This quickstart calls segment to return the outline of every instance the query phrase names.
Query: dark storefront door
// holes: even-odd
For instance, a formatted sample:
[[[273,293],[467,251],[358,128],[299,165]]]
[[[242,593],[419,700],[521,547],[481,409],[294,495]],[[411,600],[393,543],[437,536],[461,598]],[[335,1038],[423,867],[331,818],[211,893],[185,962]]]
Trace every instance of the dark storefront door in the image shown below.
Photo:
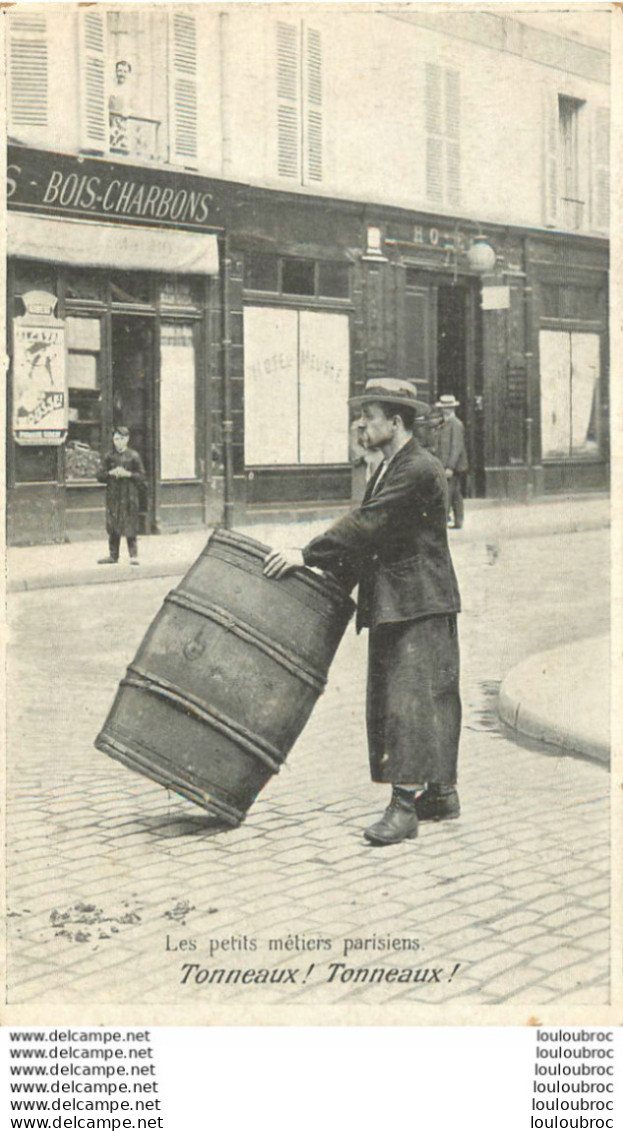
[[[112,413],[113,427],[123,424],[129,428],[131,436],[130,444],[141,456],[146,471],[147,485],[141,501],[141,524],[143,533],[151,533],[154,524],[155,489],[154,413],[155,324],[152,318],[135,315],[112,313]]]
[[[441,275],[431,277],[430,273],[407,270],[405,335],[406,341],[406,377],[416,382],[431,404],[441,394],[453,394],[461,403],[456,415],[464,422],[469,463],[468,490],[470,495],[482,495],[484,491],[484,432],[481,366],[476,362],[479,354],[477,291],[471,283],[464,281],[453,283]]]

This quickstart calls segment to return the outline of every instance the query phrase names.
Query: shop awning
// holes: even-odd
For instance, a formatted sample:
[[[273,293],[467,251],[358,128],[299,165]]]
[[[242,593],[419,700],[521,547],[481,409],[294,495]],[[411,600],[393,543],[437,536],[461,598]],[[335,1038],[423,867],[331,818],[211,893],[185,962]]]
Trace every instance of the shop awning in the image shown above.
[[[147,270],[170,274],[217,275],[219,270],[217,235],[183,230],[94,223],[44,217],[32,214],[8,211],[8,249],[10,255],[68,265],[116,268],[120,270]]]

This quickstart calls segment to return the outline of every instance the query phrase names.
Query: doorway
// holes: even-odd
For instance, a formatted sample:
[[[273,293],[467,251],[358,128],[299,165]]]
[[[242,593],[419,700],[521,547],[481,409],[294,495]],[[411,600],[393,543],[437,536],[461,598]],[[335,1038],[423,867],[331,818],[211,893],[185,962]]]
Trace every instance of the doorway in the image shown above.
[[[442,274],[407,268],[406,275],[404,337],[404,374],[415,383],[430,404],[439,396],[452,393],[461,404],[456,413],[464,424],[469,466],[467,476],[466,493],[472,496],[483,496],[485,492],[484,453],[484,423],[481,354],[481,335],[478,300],[479,289],[472,280],[464,278],[455,283]]]
[[[147,487],[141,494],[140,511],[141,515],[140,526],[142,534],[153,532],[155,518],[155,476],[154,413],[155,326],[154,319],[142,316],[113,313],[112,320],[112,420],[113,428],[123,424],[130,430],[130,446],[138,452],[145,467]]]
[[[485,492],[484,459],[484,425],[481,368],[476,365],[478,323],[473,287],[465,283],[439,285],[437,289],[437,395],[452,394],[460,403],[457,414],[464,424],[469,469],[466,475],[465,493],[470,496],[483,496]]]

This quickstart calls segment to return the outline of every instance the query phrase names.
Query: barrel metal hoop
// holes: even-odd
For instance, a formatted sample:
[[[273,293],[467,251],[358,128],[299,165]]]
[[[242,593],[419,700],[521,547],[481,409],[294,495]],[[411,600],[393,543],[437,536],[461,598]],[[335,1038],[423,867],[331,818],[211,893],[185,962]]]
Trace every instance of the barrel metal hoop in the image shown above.
[[[319,673],[303,665],[299,658],[280,645],[274,642],[246,623],[235,618],[222,607],[207,601],[201,601],[178,590],[174,590],[167,595],[165,602],[172,603],[213,621],[247,642],[258,648],[296,677],[310,685],[318,695],[322,694],[326,685],[326,679]]]
[[[291,588],[290,592],[300,604],[304,605],[329,622],[334,622],[337,616],[348,610],[347,621],[353,613],[354,605],[345,593],[336,594],[322,587],[317,579],[308,573],[307,567],[299,567],[291,575],[292,579],[298,583],[294,592]],[[202,556],[207,559],[216,558],[252,576],[259,576],[256,563],[246,549],[247,560],[241,559],[239,546],[232,546],[213,539],[209,543]],[[333,607],[327,608],[326,597],[331,599]],[[261,572],[262,559],[255,555],[258,564]]]
[[[127,675],[121,682],[122,686],[134,687],[168,700],[174,705],[229,737],[234,739],[237,744],[268,767],[272,773],[278,773],[286,756],[271,744],[265,742],[260,745],[258,738],[246,729],[213,708],[203,700],[180,688],[171,682],[160,677],[156,677],[132,664],[127,670]]]
[[[157,780],[166,788],[171,789],[199,805],[232,827],[236,827],[244,821],[246,815],[245,811],[237,808],[199,789],[189,780],[182,781],[179,777],[179,771],[166,760],[154,762],[152,750],[144,754],[134,746],[130,747],[105,728],[96,739],[96,747],[135,771]]]

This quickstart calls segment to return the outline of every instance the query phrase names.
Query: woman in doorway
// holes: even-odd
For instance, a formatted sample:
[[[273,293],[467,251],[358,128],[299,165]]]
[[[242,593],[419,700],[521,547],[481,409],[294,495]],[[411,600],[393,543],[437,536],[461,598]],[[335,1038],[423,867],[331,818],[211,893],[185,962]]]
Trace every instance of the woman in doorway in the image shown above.
[[[129,447],[130,432],[126,426],[116,426],[113,432],[113,449],[106,454],[98,477],[99,481],[106,484],[106,527],[109,544],[109,556],[99,560],[99,564],[116,564],[119,559],[121,537],[126,536],[131,565],[139,566],[137,543],[139,516],[140,490],[145,487],[145,471],[139,454]]]

